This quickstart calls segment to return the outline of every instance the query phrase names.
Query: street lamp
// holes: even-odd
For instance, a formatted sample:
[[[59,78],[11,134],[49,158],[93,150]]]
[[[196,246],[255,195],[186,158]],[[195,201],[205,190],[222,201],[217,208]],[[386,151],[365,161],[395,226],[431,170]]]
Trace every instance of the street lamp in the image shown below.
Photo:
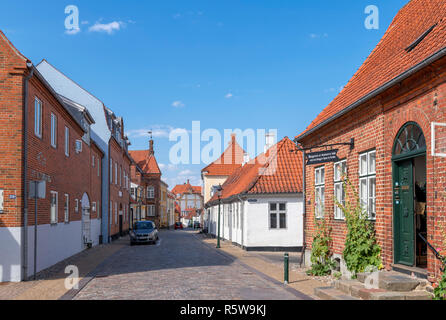
[[[218,197],[218,226],[217,243],[217,247],[215,248],[219,249],[220,247],[220,214],[221,202],[222,190],[223,190],[221,185],[217,186],[216,185],[215,189],[214,189]]]

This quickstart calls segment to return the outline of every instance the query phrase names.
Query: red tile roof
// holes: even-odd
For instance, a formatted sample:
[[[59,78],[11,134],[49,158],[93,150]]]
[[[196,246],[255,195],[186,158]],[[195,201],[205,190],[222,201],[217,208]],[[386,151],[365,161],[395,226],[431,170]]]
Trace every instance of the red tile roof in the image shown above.
[[[302,154],[299,152],[290,152],[297,149],[294,144],[288,137],[286,137],[270,149],[264,154],[259,155],[256,159],[252,160],[243,166],[238,168],[226,181],[222,186],[222,199],[226,199],[233,196],[241,194],[273,194],[296,193],[302,192]],[[212,203],[218,199],[217,195],[214,195],[208,204]]]
[[[314,120],[298,138],[305,133],[328,120],[335,115],[407,71],[446,47],[446,0],[411,0],[406,6],[401,9],[377,46],[339,94]],[[411,51],[407,53],[406,49],[413,44],[435,24],[437,24],[431,32]]]
[[[242,165],[245,152],[237,142],[236,140],[236,136],[232,134],[230,143],[227,148],[218,159],[203,169],[202,168],[202,173],[207,176],[227,176],[231,175],[234,171]]]
[[[202,190],[203,189],[199,186],[193,186],[188,182],[182,185],[178,185],[173,188],[171,192],[176,195],[181,194],[188,193],[201,194]]]
[[[136,151],[129,151],[130,156],[134,159],[135,163],[145,172],[143,173],[157,174],[161,174],[161,171],[159,167],[156,159],[154,155],[152,154],[151,154],[150,150],[140,150]]]

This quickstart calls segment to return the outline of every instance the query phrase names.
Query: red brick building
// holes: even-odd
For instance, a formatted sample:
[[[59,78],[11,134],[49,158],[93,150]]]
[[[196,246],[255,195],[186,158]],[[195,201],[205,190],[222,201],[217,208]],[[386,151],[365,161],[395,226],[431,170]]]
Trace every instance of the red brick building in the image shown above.
[[[110,184],[109,193],[109,234],[113,240],[128,233],[130,224],[130,189],[131,185],[130,168],[132,160],[128,152],[128,148],[129,142],[127,138],[124,134],[124,125],[122,117],[116,117],[114,113],[108,108],[104,108],[106,115],[108,125],[111,132],[111,136],[109,146],[109,156],[110,160],[109,177]]]
[[[34,264],[35,200],[29,199],[29,184],[33,181],[45,181],[45,197],[38,200],[37,219],[37,272],[81,251],[89,245],[98,244],[100,235],[101,179],[100,164],[103,154],[90,138],[90,125],[95,122],[84,107],[56,94],[29,60],[20,53],[9,41],[1,31],[0,33],[0,166],[0,239],[2,246],[0,253],[0,281],[20,281],[33,274]]]
[[[378,241],[382,248],[382,257],[385,268],[414,272],[433,281],[439,276],[441,263],[421,238],[426,238],[433,247],[443,249],[441,231],[446,229],[446,202],[445,195],[446,159],[437,155],[444,152],[445,131],[434,123],[446,124],[446,19],[446,2],[442,0],[411,0],[397,15],[381,41],[338,96],[328,105],[296,140],[304,148],[354,141],[354,147],[340,145],[338,155],[340,162],[306,166],[306,247],[310,251],[314,225],[314,217],[326,214],[333,228],[332,234],[333,240],[332,248],[335,255],[341,256],[345,243],[346,225],[342,213],[335,208],[334,197],[341,201],[345,198],[340,187],[342,183],[340,172],[344,171],[357,190],[364,207],[375,224]],[[326,148],[314,148],[310,151],[320,151]]]
[[[149,143],[149,150],[135,150],[129,152],[134,161],[132,167],[137,166],[142,170],[142,181],[141,185],[146,189],[144,189],[146,208],[140,215],[144,219],[153,221],[158,227],[160,224],[160,213],[161,191],[161,177],[162,173],[159,167],[155,156],[154,145],[154,141],[151,139]],[[131,172],[136,172],[134,168]]]

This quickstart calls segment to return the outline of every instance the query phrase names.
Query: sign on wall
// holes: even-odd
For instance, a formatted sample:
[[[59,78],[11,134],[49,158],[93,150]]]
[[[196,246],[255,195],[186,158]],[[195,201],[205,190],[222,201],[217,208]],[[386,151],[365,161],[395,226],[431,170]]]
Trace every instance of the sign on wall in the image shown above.
[[[323,151],[310,153],[306,154],[307,164],[308,165],[313,165],[331,162],[338,162],[339,160],[338,155],[337,157],[338,149],[334,149],[334,150]]]
[[[46,181],[30,181],[29,186],[29,198],[32,199],[45,199],[46,197]]]

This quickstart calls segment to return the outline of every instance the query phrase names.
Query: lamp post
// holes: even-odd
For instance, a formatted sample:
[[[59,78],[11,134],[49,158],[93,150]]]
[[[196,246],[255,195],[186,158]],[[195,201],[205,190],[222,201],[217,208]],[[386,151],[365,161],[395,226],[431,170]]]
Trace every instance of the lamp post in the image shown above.
[[[222,188],[220,184],[219,186],[215,187],[215,190],[217,193],[219,203],[218,206],[218,225],[217,240],[217,244],[216,248],[218,249],[222,248],[220,246],[220,212],[221,204]]]

